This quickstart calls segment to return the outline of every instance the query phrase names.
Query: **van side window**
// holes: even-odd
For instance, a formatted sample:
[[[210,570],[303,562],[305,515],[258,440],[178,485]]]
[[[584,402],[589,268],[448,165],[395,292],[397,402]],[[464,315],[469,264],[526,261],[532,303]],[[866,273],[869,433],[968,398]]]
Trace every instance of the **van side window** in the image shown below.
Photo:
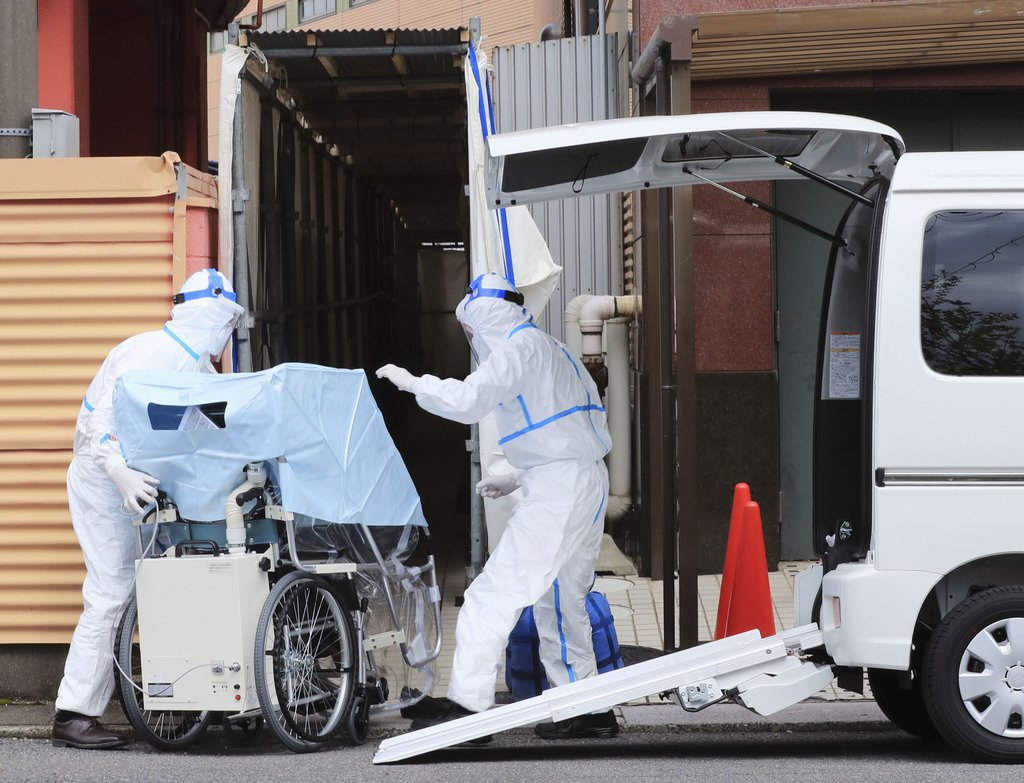
[[[947,211],[934,214],[927,220],[924,237],[921,310],[921,332],[924,357],[930,368],[942,374],[965,376],[1024,376],[1024,236],[1024,210],[995,211]]]

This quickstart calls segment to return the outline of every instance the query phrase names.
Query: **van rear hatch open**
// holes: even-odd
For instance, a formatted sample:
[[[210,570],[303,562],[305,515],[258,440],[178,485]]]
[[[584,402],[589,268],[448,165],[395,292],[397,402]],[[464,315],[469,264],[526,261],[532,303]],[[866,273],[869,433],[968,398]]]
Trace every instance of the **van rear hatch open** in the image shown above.
[[[830,180],[848,183],[854,189],[878,175],[891,178],[895,161],[905,150],[904,142],[893,128],[863,118],[808,112],[745,112],[623,118],[492,135],[488,140],[487,184],[489,205],[493,208],[599,193],[699,184],[709,180],[716,183],[800,178],[798,166]]]

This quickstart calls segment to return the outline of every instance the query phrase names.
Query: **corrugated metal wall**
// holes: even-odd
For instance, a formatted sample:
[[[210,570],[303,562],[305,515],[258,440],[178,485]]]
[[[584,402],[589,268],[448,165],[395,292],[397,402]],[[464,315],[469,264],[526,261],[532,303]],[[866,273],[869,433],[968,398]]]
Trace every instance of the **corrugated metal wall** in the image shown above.
[[[499,133],[617,116],[618,90],[616,36],[608,35],[606,39],[606,79],[602,81],[599,36],[583,37],[495,48],[494,53],[496,121]],[[616,195],[600,195],[533,205],[531,210],[556,262],[564,267],[561,283],[544,312],[542,326],[557,337],[563,338],[562,314],[568,301],[581,294],[622,294],[622,237],[620,197]]]
[[[185,273],[185,202],[211,207],[212,180],[192,172],[187,178],[192,185],[176,208],[177,175],[170,159],[136,158],[103,165],[103,159],[68,159],[49,161],[0,160],[0,381],[0,644],[68,642],[81,609],[81,587],[84,569],[67,508],[65,481],[76,419],[85,390],[109,349],[130,335],[160,326],[168,316],[170,295]]]
[[[247,205],[250,271],[256,326],[253,332],[254,369],[262,369],[287,361],[305,361],[336,367],[374,369],[387,361],[415,362],[420,351],[406,337],[417,332],[419,313],[416,282],[416,246],[386,198],[367,181],[348,169],[278,104],[246,82],[243,95],[245,105],[246,185],[253,193]]]

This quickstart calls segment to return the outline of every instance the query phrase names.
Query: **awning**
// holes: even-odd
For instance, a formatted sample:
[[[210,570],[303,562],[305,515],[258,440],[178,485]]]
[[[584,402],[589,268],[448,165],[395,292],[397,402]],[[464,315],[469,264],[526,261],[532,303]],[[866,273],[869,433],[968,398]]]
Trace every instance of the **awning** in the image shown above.
[[[915,2],[889,2],[827,7],[792,8],[697,14],[693,37],[691,75],[694,80],[748,78],[793,74],[914,68],[1024,61],[1024,2],[1020,0],[931,0]]]

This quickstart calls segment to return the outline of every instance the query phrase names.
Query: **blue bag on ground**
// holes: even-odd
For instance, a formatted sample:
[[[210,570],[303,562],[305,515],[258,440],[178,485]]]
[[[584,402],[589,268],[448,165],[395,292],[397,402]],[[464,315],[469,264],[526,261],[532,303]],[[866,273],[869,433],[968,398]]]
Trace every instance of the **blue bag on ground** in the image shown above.
[[[526,607],[510,635],[506,653],[505,681],[515,701],[536,696],[549,687],[539,656],[539,638],[531,607]],[[609,603],[601,592],[592,591],[586,597],[586,607],[592,626],[592,640],[599,674],[624,667]]]

